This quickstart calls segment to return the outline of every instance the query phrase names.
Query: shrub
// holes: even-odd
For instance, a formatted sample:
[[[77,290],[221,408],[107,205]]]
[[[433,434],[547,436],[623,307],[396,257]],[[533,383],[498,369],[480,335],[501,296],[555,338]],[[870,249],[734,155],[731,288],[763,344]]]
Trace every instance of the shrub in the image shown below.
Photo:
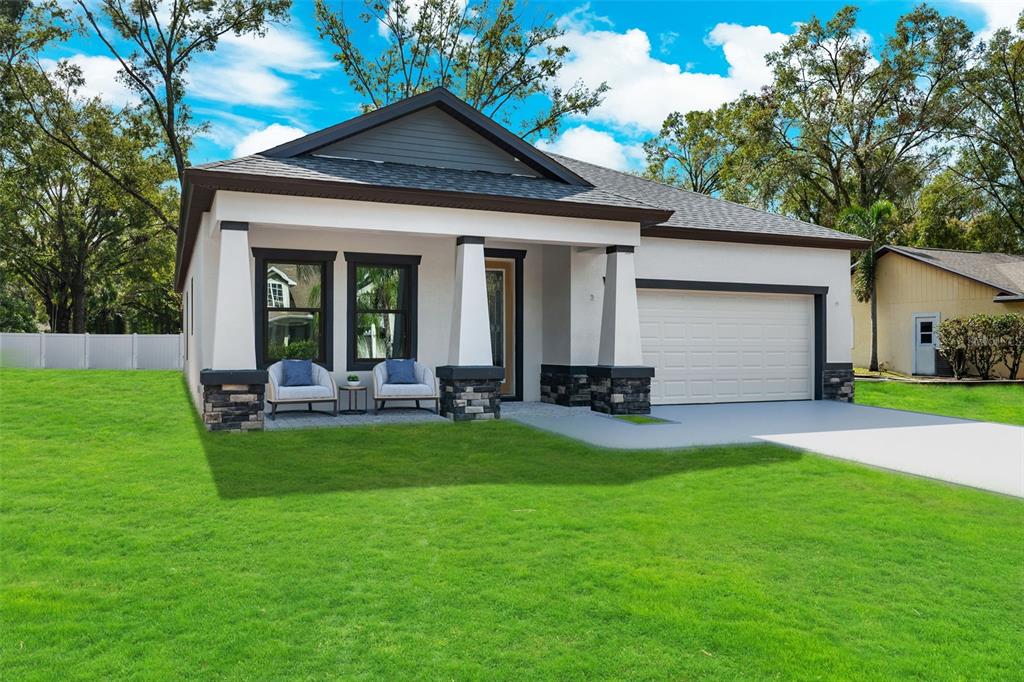
[[[999,332],[996,322],[996,316],[984,314],[975,314],[966,319],[969,333],[968,358],[982,379],[988,379],[992,377],[992,370],[1000,361],[1003,355],[999,342]]]
[[[969,359],[969,350],[971,343],[971,337],[966,318],[951,318],[942,321],[939,326],[938,331],[941,352],[950,364],[956,378],[960,379],[966,376]]]
[[[268,349],[268,355],[271,360],[287,359],[315,359],[318,352],[318,344],[312,340],[306,340],[304,341],[295,341],[288,344],[272,344]]]
[[[997,334],[996,342],[1004,364],[1007,368],[1009,379],[1016,379],[1024,357],[1024,315],[1013,313],[995,316],[994,323]]]

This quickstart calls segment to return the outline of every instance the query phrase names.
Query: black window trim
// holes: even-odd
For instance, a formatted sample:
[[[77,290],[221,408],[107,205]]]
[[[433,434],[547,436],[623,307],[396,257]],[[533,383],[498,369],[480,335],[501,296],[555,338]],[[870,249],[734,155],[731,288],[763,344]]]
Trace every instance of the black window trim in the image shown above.
[[[321,323],[321,339],[323,354],[323,366],[329,370],[333,370],[333,326],[334,294],[333,271],[337,255],[336,251],[258,248],[254,247],[250,250],[256,261],[256,281],[254,301],[254,319],[256,360],[258,369],[266,369],[270,364],[264,354],[264,342],[266,333],[265,322],[262,314],[266,301],[266,265],[267,261],[290,263],[316,263],[321,265],[323,278],[321,300],[323,311]]]
[[[527,254],[526,250],[495,248],[484,248],[485,259],[510,260],[514,261],[514,359],[515,363],[514,374],[515,390],[513,395],[501,397],[504,402],[523,400],[523,355],[524,319],[523,278],[524,260]]]
[[[354,341],[356,326],[355,320],[356,312],[355,307],[356,267],[361,266],[387,266],[408,268],[409,277],[408,348],[410,358],[415,360],[418,356],[418,270],[422,257],[418,255],[407,255],[352,252],[345,251],[344,256],[347,266],[346,318],[347,316],[346,349],[347,371],[370,371],[381,359],[356,359],[356,349]]]

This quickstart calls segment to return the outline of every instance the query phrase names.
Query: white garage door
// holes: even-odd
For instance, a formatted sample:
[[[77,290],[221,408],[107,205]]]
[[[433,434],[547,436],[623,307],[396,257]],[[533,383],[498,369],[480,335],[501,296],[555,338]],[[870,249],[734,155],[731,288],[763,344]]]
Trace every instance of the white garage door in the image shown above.
[[[732,402],[811,399],[813,395],[813,296],[806,295],[732,294],[662,290],[639,290],[638,295],[644,363],[656,369],[651,388],[651,402],[657,404]]]

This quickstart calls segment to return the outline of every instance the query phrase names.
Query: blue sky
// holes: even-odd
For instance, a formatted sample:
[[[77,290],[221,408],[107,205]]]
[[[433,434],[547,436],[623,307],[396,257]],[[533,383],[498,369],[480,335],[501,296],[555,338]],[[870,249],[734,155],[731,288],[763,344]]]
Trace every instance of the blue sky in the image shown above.
[[[592,86],[606,80],[612,88],[604,104],[585,119],[570,120],[556,139],[536,141],[541,147],[616,168],[637,168],[641,162],[640,143],[654,133],[668,112],[711,108],[768,82],[763,56],[778,47],[799,23],[814,15],[826,19],[846,3],[821,2],[644,0],[531,1],[526,15],[550,13],[559,18],[573,55],[562,74],[566,84],[580,79]],[[209,130],[197,143],[190,160],[198,164],[258,151],[356,115],[360,103],[339,65],[331,57],[331,45],[317,38],[311,0],[295,0],[290,23],[273,27],[264,39],[226,37],[215,54],[201,56],[190,72],[189,102],[199,120],[209,122]],[[132,99],[116,78],[117,66],[96,38],[84,35],[49,51],[48,59],[69,59],[81,66],[87,81],[86,94],[97,94],[116,106]],[[1024,6],[1024,0],[962,0],[933,3],[941,12],[962,17],[980,35],[1011,23]],[[897,18],[916,3],[891,0],[860,3],[859,27],[878,45],[890,34]],[[361,26],[360,42],[369,49],[382,43],[375,26]],[[355,18],[362,5],[361,0],[344,3],[347,15]]]

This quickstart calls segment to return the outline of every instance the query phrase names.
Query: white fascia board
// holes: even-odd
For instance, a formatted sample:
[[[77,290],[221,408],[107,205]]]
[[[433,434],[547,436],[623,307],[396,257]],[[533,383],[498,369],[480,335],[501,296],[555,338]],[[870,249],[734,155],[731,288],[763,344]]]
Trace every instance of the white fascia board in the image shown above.
[[[323,229],[352,229],[443,236],[469,235],[495,239],[590,246],[603,245],[640,245],[640,227],[638,223],[629,222],[465,209],[249,193],[220,190],[216,193],[210,211],[215,221],[239,221],[268,226],[305,227]]]

